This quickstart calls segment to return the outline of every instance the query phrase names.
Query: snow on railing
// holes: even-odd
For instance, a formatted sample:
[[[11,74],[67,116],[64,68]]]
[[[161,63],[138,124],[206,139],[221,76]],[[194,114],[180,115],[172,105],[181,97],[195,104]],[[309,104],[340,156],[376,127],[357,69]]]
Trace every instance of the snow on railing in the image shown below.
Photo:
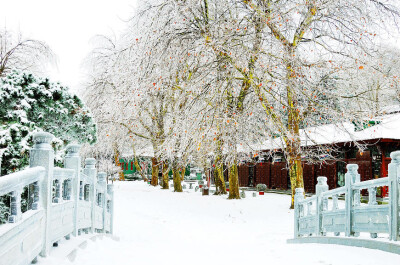
[[[7,176],[0,177],[0,196],[10,194],[11,198],[9,222],[0,226],[0,264],[28,264],[36,260],[38,255],[47,256],[52,245],[57,243],[63,238],[70,239],[70,235],[79,236],[82,231],[87,233],[92,232],[113,233],[113,184],[106,185],[106,173],[98,173],[95,167],[96,161],[93,157],[85,160],[85,168],[81,170],[81,160],[79,156],[80,145],[67,145],[67,154],[65,160],[65,168],[54,167],[54,151],[51,146],[52,135],[47,133],[36,133],[33,138],[35,144],[30,153],[30,168]],[[32,205],[27,212],[21,214],[21,194],[25,186],[30,186],[33,191],[31,197]]]
[[[377,238],[378,233],[387,234],[389,239],[395,241],[399,240],[399,229],[400,225],[399,220],[400,158],[400,151],[391,153],[392,162],[389,165],[389,177],[382,178],[360,182],[360,176],[357,171],[359,165],[351,164],[347,165],[347,172],[345,175],[345,186],[328,191],[327,177],[317,177],[318,183],[316,186],[316,195],[308,198],[304,198],[304,188],[297,188],[295,196],[294,227],[294,240],[302,238],[317,237],[326,237],[327,233],[331,233],[335,236],[339,236],[344,233],[345,238],[353,237],[357,237],[362,233],[369,233],[371,238]],[[387,203],[378,204],[376,199],[377,187],[389,186],[389,197]],[[368,190],[368,199],[367,203],[361,203],[361,190]],[[345,201],[339,204],[338,197],[344,195]]]

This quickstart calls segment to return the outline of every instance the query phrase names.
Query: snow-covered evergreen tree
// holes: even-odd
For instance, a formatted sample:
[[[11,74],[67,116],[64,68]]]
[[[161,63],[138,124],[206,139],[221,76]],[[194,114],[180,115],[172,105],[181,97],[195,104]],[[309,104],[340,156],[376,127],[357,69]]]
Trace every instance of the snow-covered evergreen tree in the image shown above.
[[[21,169],[28,165],[28,151],[32,144],[31,137],[34,132],[42,130],[53,134],[56,138],[53,144],[60,151],[62,146],[72,141],[82,143],[94,143],[96,140],[96,127],[89,111],[83,104],[79,97],[70,93],[67,88],[59,83],[50,82],[49,79],[38,77],[30,73],[14,70],[6,76],[0,79],[0,153],[2,153],[2,174],[7,174]],[[59,160],[62,153],[57,152],[56,158]]]

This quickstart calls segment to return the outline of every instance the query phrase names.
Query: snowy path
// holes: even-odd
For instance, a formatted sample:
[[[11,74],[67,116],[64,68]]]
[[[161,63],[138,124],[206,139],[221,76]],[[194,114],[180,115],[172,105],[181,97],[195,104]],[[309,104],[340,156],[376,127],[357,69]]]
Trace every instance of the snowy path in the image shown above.
[[[352,247],[308,244],[302,245],[291,245],[286,243],[286,239],[291,238],[293,230],[293,212],[288,210],[290,199],[287,195],[268,194],[254,198],[248,192],[246,200],[232,201],[217,196],[202,197],[199,192],[174,193],[169,190],[161,190],[140,182],[122,182],[115,185],[115,233],[120,239],[119,243],[108,238],[89,243],[86,249],[78,251],[74,264],[96,265],[107,264],[125,264],[148,265],[164,264],[171,265],[196,264],[294,264],[298,265],[323,264],[400,264],[400,256],[379,251]],[[61,264],[56,256],[40,260],[39,265]],[[68,260],[65,264],[71,264]]]

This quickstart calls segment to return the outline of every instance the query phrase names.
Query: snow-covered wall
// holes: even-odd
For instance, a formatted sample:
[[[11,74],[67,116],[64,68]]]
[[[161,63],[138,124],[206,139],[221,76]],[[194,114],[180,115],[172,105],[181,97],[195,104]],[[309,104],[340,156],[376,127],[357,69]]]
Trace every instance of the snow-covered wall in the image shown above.
[[[97,173],[95,166],[96,160],[91,158],[85,160],[85,168],[81,170],[81,163],[79,155],[79,145],[67,145],[67,154],[65,160],[65,168],[54,168],[54,151],[50,144],[53,137],[50,133],[36,133],[33,138],[35,144],[30,153],[30,169],[8,175],[0,178],[0,196],[11,194],[11,211],[8,224],[0,225],[0,264],[30,264],[38,255],[47,256],[52,245],[64,237],[69,239],[71,235],[78,236],[82,232],[92,232],[113,233],[113,186],[106,183],[106,173]],[[21,195],[23,188],[29,185],[33,188],[31,209],[24,213],[21,212]]]

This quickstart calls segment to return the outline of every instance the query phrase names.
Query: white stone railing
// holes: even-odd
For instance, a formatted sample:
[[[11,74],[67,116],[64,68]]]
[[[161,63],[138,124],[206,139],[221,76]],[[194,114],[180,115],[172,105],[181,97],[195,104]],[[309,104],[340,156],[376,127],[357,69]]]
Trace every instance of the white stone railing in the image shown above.
[[[87,233],[92,232],[113,233],[113,184],[106,185],[106,173],[97,173],[95,166],[96,160],[92,158],[85,159],[85,168],[81,170],[81,160],[79,156],[80,145],[67,145],[67,154],[65,160],[65,168],[54,168],[54,152],[50,144],[53,136],[47,133],[37,133],[34,137],[34,146],[30,152],[30,168],[7,176],[0,177],[0,196],[11,195],[9,222],[0,226],[0,264],[28,264],[36,261],[37,255],[47,256],[51,247],[57,245],[62,238],[70,239],[71,234],[76,237],[83,232]],[[21,194],[25,186],[30,186],[33,191],[31,196],[32,206],[25,213],[21,213]]]
[[[400,212],[399,205],[400,173],[400,151],[396,151],[391,154],[392,161],[389,165],[389,175],[388,177],[360,182],[360,175],[357,173],[358,165],[352,164],[347,165],[347,172],[345,175],[345,186],[328,191],[327,177],[318,177],[318,183],[316,186],[316,195],[308,198],[304,198],[304,189],[300,188],[296,188],[294,218],[294,240],[302,238],[317,237],[321,238],[326,237],[330,233],[336,237],[344,234],[345,238],[356,238],[362,233],[368,233],[372,239],[377,238],[378,234],[387,234],[388,239],[395,241],[400,239],[399,226],[400,228],[399,217]],[[377,203],[376,194],[377,187],[389,186],[389,194],[388,201],[380,204]],[[368,190],[368,203],[362,203],[361,201],[361,190]],[[398,253],[399,250],[394,251],[392,246],[387,248],[380,246],[380,249]],[[370,247],[368,243],[362,241],[359,246]],[[339,196],[344,196],[344,202],[338,200]],[[337,240],[331,240],[324,243],[335,242],[340,242]],[[305,240],[308,242],[316,243],[316,240]],[[292,241],[296,243],[302,243],[299,241]]]

